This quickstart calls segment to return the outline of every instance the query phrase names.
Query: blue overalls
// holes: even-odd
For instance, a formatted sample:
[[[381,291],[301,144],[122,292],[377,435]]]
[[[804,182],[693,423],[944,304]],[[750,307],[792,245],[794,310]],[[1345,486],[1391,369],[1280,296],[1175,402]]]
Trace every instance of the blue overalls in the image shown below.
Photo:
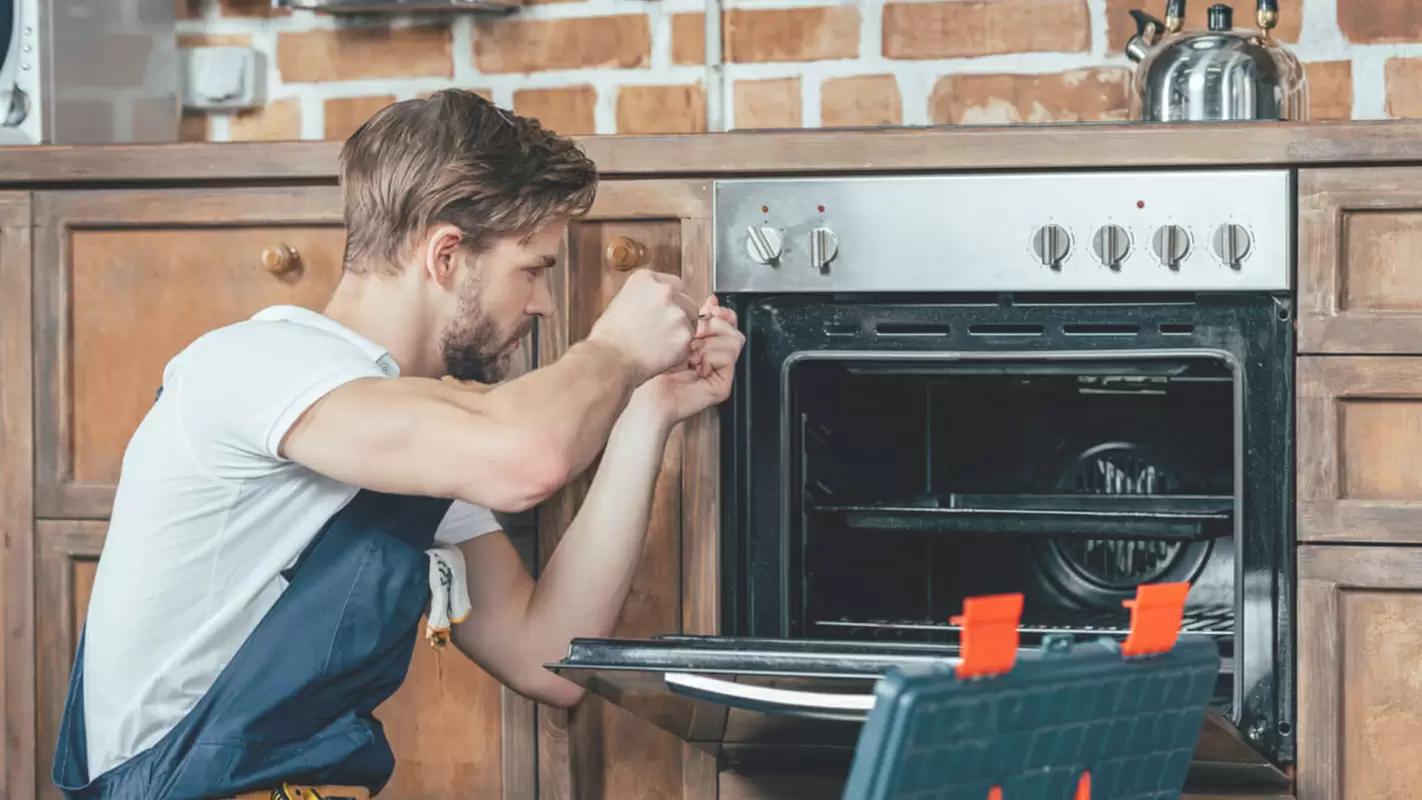
[[[451,501],[362,491],[324,526],[285,576],[290,583],[193,709],[157,744],[95,779],[89,776],[83,710],[83,634],[75,659],[51,778],[70,800],[205,800],[276,787],[284,783],[365,786],[375,793],[384,787],[394,770],[394,756],[373,710],[397,690],[405,678],[417,637],[417,627],[429,598],[427,550]]]

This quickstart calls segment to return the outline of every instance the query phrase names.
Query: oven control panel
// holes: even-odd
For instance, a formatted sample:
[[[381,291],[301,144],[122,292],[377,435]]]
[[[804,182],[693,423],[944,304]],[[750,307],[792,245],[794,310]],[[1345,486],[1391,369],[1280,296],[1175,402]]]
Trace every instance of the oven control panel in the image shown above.
[[[1282,291],[1291,288],[1293,253],[1292,178],[1287,170],[1111,172],[722,180],[714,183],[715,287],[716,292],[1075,291]]]

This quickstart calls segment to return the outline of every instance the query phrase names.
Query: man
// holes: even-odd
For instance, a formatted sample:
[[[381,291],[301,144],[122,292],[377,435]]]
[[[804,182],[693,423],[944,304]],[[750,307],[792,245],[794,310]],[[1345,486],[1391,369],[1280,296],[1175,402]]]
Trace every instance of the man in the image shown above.
[[[645,271],[632,274],[585,339],[554,364],[499,384],[517,342],[554,309],[548,280],[569,220],[586,212],[595,194],[596,168],[573,144],[468,92],[451,90],[383,109],[347,141],[340,157],[348,233],[343,278],[323,312],[279,306],[201,337],[167,364],[157,400],[129,443],[66,706],[52,777],[70,798],[181,800],[241,795],[281,797],[289,784],[303,786],[300,797],[365,797],[385,786],[394,761],[373,710],[403,682],[430,590],[427,549],[456,544],[466,564],[472,613],[452,631],[457,647],[515,691],[563,708],[577,702],[581,690],[541,667],[563,655],[572,636],[608,636],[629,588],[646,529],[654,481],[671,427],[729,396],[732,369],[744,340],[729,309],[685,297],[675,279]],[[585,469],[600,452],[602,462],[588,494],[536,586],[490,512],[532,508]]]

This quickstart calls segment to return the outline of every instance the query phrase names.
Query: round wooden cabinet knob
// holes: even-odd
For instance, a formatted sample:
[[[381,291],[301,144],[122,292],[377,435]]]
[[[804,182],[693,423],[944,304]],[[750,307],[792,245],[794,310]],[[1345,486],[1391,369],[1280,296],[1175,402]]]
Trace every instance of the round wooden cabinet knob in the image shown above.
[[[263,250],[261,258],[263,266],[269,273],[279,276],[287,274],[300,267],[300,256],[296,250],[285,244],[281,244],[274,247],[270,247]]]
[[[626,271],[642,266],[647,263],[648,257],[646,246],[626,236],[617,236],[606,246],[605,258],[608,265],[618,270]]]

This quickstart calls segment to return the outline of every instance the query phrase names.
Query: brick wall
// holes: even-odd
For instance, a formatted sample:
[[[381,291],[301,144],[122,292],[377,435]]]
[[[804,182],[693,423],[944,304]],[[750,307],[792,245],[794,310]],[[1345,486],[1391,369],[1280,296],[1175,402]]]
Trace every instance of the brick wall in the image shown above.
[[[509,18],[458,16],[450,23],[405,20],[370,26],[307,12],[288,13],[271,10],[269,0],[179,0],[181,44],[243,43],[265,52],[269,64],[268,106],[236,115],[190,115],[184,119],[183,138],[223,140],[342,138],[385,103],[452,86],[470,88],[565,133],[668,133],[706,130],[704,0],[536,0]],[[1129,65],[1119,52],[1134,26],[1126,11],[1140,6],[1162,17],[1164,0],[843,0],[726,0],[723,19],[724,117],[731,128],[1114,120],[1126,117]],[[1281,0],[1280,36],[1308,65],[1314,119],[1422,117],[1422,0]],[[1207,0],[1191,0],[1189,26],[1202,27]],[[1235,0],[1237,21],[1253,20],[1253,0]]]

